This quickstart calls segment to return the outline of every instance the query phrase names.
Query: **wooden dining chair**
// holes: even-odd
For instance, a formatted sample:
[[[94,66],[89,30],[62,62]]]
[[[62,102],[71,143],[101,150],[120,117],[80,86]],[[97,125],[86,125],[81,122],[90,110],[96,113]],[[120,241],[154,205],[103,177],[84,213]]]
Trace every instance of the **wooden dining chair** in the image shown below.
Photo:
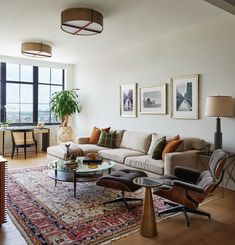
[[[33,129],[12,129],[11,131],[13,147],[12,145],[12,154],[11,159],[13,159],[15,150],[16,147],[17,152],[17,157],[19,148],[24,148],[24,157],[26,160],[26,148],[33,146],[35,146],[35,152],[37,156],[37,142],[34,137],[34,133]]]

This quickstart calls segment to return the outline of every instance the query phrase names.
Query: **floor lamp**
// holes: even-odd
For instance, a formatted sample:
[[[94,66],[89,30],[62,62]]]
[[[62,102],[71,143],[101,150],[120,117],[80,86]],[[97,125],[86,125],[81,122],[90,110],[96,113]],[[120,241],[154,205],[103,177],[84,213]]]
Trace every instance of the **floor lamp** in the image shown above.
[[[205,116],[212,117],[216,117],[216,131],[214,134],[214,150],[221,149],[222,149],[222,139],[221,124],[220,117],[232,117],[233,115],[233,101],[231,96],[210,96],[206,98]]]

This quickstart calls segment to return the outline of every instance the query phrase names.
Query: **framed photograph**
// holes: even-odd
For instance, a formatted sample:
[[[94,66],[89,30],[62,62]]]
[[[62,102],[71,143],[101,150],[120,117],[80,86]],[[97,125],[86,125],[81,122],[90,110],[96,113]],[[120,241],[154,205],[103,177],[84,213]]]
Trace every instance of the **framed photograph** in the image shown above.
[[[120,88],[120,115],[123,117],[135,117],[137,116],[136,103],[136,83],[132,83],[130,84],[121,85]]]
[[[198,77],[200,77],[196,74],[197,75],[193,75],[176,77],[171,78],[172,86],[172,118],[191,119],[198,119]]]
[[[139,89],[139,100],[140,114],[166,114],[166,84],[158,84],[160,85],[141,86]]]

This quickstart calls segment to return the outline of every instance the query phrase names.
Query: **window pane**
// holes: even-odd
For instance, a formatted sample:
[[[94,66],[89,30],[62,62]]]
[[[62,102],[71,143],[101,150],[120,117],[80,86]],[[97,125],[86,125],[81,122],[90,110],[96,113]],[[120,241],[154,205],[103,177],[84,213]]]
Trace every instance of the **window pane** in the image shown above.
[[[6,80],[9,81],[19,81],[19,64],[6,64]]]
[[[60,120],[56,118],[54,112],[51,112],[51,123],[58,123],[59,121]]]
[[[46,85],[39,85],[38,95],[38,99],[39,103],[49,103],[50,101],[50,86]]]
[[[39,104],[38,107],[38,122],[42,122],[46,123],[50,122],[50,117],[49,104]]]
[[[62,69],[57,69],[53,68],[52,70],[51,68],[51,83],[56,84],[60,84],[62,85],[63,78],[62,75]]]
[[[29,82],[33,82],[33,67],[28,65],[21,65],[21,75],[20,73],[21,78],[20,81]]]
[[[51,95],[52,97],[53,93],[57,92],[62,91],[62,86],[51,86]]]
[[[50,83],[50,68],[43,67],[39,67],[39,72],[38,77],[39,75],[38,79],[39,83]]]
[[[21,104],[20,107],[20,122],[23,123],[32,123],[33,121],[33,104]]]
[[[20,102],[23,103],[33,103],[33,85],[23,84],[21,84],[20,87]]]
[[[19,84],[15,84],[7,83],[6,86],[6,102],[7,104],[12,103],[19,103]]]
[[[19,104],[7,104],[6,107],[7,108],[6,111],[6,118],[9,123],[19,123]]]

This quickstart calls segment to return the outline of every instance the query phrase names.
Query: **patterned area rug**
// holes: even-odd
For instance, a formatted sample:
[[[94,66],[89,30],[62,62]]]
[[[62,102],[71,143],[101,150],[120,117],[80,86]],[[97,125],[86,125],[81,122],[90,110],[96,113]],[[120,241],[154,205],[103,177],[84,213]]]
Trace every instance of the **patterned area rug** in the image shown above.
[[[117,197],[118,192],[100,187],[96,186],[95,182],[89,182],[77,183],[77,198],[73,196],[73,183],[58,182],[57,187],[54,186],[54,181],[48,177],[46,167],[28,169],[12,171],[9,172],[8,195],[8,208],[9,214],[27,241],[34,244],[58,244],[62,245],[77,244],[101,244],[128,234],[139,228],[142,209],[141,203],[134,203],[134,208],[129,211],[120,203],[103,206],[102,203]],[[156,211],[165,209],[163,199],[154,195],[154,206]],[[129,195],[136,197],[143,197],[143,188],[138,191]]]

